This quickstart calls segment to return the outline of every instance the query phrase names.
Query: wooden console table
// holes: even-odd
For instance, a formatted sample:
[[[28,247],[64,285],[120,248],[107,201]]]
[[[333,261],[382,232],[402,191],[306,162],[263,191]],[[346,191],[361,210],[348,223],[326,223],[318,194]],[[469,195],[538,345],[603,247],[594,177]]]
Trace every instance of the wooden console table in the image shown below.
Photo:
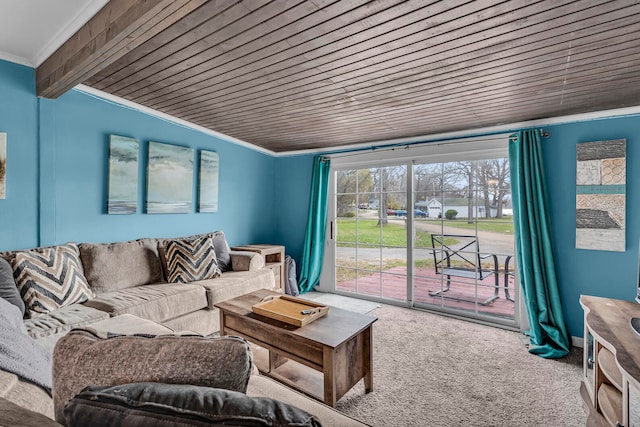
[[[585,313],[583,380],[580,390],[582,397],[589,409],[588,426],[640,426],[640,335],[633,330],[630,323],[631,318],[640,316],[640,303],[582,295],[580,301]]]
[[[298,327],[253,313],[251,307],[261,301],[265,297],[279,294],[263,289],[216,304],[220,311],[220,335],[233,335],[240,336],[257,345],[264,351],[268,351],[266,364],[259,363],[261,358],[254,353],[254,360],[262,373],[330,406],[334,406],[337,401],[360,380],[364,378],[365,392],[373,391],[372,360],[372,324],[376,321],[377,317],[331,307],[326,315],[302,327]]]
[[[251,245],[244,245],[231,247],[232,250],[239,251],[246,251],[259,253],[263,255],[265,259],[265,267],[269,268],[273,270],[276,282],[281,292],[284,292],[285,288],[284,266],[285,252],[285,246],[265,244],[255,244]]]

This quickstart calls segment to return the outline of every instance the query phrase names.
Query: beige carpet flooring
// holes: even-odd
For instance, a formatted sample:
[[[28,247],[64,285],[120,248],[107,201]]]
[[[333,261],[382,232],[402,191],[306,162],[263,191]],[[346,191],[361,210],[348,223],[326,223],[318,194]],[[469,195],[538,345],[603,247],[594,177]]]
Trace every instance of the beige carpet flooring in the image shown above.
[[[335,405],[338,410],[375,426],[585,426],[586,418],[579,392],[581,376],[582,349],[574,349],[568,357],[560,360],[548,360],[529,354],[524,346],[521,334],[415,310],[385,305],[372,311],[379,319],[374,325],[374,392],[365,395],[362,380]]]

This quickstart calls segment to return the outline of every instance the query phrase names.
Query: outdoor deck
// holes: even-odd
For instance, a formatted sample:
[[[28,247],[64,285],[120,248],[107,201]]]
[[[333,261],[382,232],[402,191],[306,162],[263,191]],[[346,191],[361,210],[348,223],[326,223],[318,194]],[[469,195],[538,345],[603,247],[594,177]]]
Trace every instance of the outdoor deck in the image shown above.
[[[414,268],[414,302],[432,304],[439,306],[480,313],[505,318],[514,318],[514,302],[505,298],[504,283],[505,278],[504,271],[500,271],[498,298],[486,305],[481,305],[480,302],[484,302],[494,294],[495,279],[492,275],[478,282],[477,297],[475,283],[468,281],[463,281],[452,279],[451,289],[444,295],[462,299],[477,300],[479,303],[460,301],[447,298],[429,296],[429,292],[439,291],[446,283],[446,276],[436,275],[434,269],[424,268]],[[341,282],[336,284],[336,289],[340,291],[399,300],[403,301],[407,299],[406,274],[406,267],[395,267],[383,272],[358,278],[356,291],[356,279]],[[514,279],[512,275],[507,275],[509,293],[513,299],[514,291]]]

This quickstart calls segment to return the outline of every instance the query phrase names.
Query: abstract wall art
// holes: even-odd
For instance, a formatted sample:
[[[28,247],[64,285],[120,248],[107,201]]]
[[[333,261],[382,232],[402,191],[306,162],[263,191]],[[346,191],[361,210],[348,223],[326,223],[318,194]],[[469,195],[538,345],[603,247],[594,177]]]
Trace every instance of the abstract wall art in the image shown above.
[[[134,214],[137,210],[138,178],[139,148],[139,144],[137,140],[130,138],[114,135],[110,135],[109,150],[109,168],[108,191],[107,214]]]
[[[201,150],[200,155],[199,186],[199,198],[198,211],[202,213],[210,213],[218,211],[218,188],[219,166],[219,157],[216,152]]]
[[[576,147],[577,168],[576,173],[576,248],[583,249],[614,251],[625,251],[626,169],[626,139],[579,143]]]
[[[147,196],[146,211],[151,214],[170,213],[191,213],[193,209],[193,177],[194,155],[193,149],[174,145],[154,142],[149,142],[147,177]]]
[[[6,145],[7,137],[6,133],[0,132],[0,199],[6,199],[6,161],[7,163],[6,156]]]

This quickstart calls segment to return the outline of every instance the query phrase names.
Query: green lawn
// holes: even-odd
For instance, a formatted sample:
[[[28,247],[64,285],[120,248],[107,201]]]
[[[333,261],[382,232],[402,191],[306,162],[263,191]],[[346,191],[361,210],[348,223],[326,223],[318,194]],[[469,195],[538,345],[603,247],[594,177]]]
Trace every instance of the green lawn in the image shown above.
[[[402,247],[406,247],[406,230],[404,225],[394,224],[390,223],[380,226],[377,220],[364,220],[360,219],[357,223],[357,241],[358,245],[376,245]],[[343,247],[352,246],[356,241],[356,219],[339,219],[337,225],[337,245]],[[415,247],[431,247],[431,237],[429,233],[425,232],[417,232],[414,243]],[[451,244],[456,244],[456,239],[446,239],[444,243]]]
[[[507,217],[498,219],[494,218],[488,219],[482,219],[478,220],[477,227],[479,231],[486,231],[499,233],[512,234],[514,233],[514,227],[512,217]],[[458,219],[454,220],[445,220],[444,223],[445,227],[452,227],[475,230],[477,224],[473,223],[469,224],[466,219]],[[440,220],[425,220],[431,223],[440,224]]]

